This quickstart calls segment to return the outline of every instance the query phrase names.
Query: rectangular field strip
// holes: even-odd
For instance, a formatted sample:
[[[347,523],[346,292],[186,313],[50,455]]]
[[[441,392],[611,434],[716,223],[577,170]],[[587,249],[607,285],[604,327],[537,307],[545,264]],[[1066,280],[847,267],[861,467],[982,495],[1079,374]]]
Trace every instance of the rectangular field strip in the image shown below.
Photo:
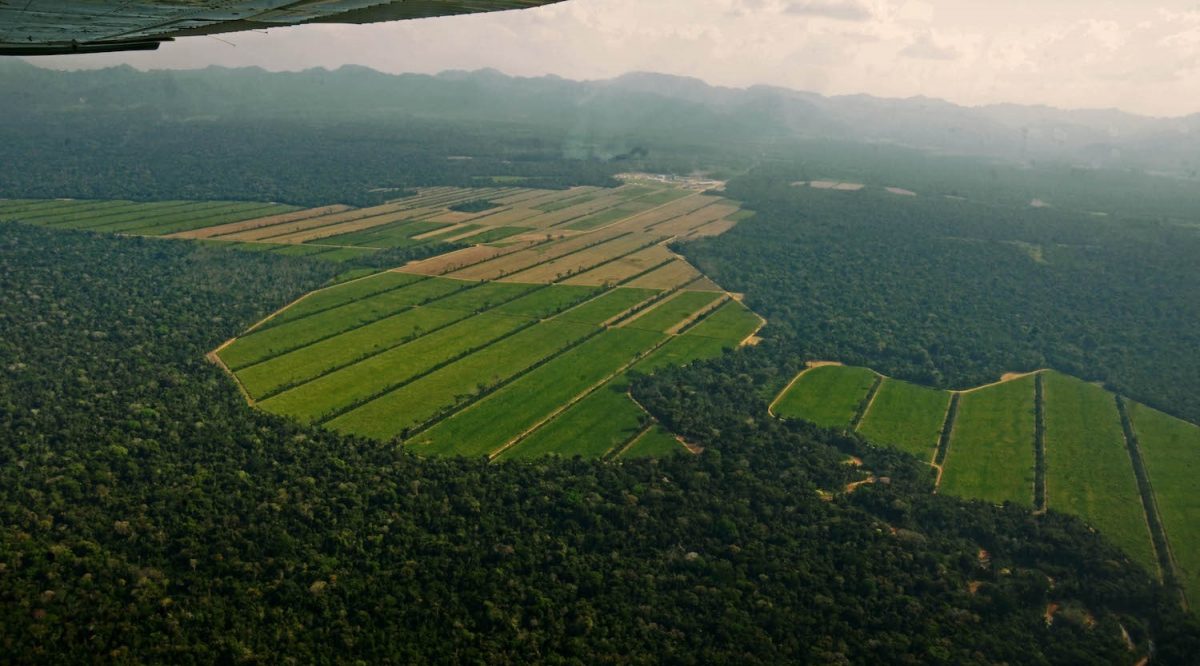
[[[951,397],[949,392],[932,389],[887,377],[883,382],[858,427],[858,432],[873,442],[892,445],[927,461],[931,461],[939,439]]]
[[[966,498],[977,498],[998,504],[1009,501],[1025,506],[1032,506],[1035,456],[1035,378],[1033,375],[961,394],[958,411],[953,426],[940,487],[943,492]]]
[[[1044,377],[1045,443],[1047,502],[1049,508],[1077,515],[1098,529],[1150,571],[1157,571],[1157,562],[1114,396],[1102,388],[1056,372],[1045,372]]]
[[[863,368],[831,365],[811,368],[803,372],[792,384],[774,406],[774,412],[781,417],[804,419],[824,427],[845,427],[850,425],[856,414],[861,403],[875,383],[877,376],[873,371]]]

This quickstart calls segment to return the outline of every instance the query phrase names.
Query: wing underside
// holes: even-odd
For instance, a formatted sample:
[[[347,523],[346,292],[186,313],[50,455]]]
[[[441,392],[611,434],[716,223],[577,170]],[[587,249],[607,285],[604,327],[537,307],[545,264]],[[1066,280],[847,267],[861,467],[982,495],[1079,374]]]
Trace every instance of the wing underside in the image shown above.
[[[161,43],[181,36],[204,35],[314,23],[367,23],[527,8],[553,3],[561,0],[127,0],[0,0],[0,55],[42,55],[154,49]]]

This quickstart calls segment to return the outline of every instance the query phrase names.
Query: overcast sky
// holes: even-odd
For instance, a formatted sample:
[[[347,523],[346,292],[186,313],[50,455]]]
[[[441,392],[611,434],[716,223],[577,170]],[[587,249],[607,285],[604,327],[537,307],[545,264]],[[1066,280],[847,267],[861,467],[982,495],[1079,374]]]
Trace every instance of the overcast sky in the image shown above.
[[[490,67],[515,75],[555,74],[574,79],[608,78],[630,71],[652,71],[694,76],[715,84],[743,87],[761,82],[829,94],[865,93],[893,97],[924,95],[969,105],[1008,102],[1075,108],[1116,108],[1149,115],[1172,116],[1200,112],[1200,0],[1157,2],[1126,0],[567,0],[561,4],[515,12],[358,26],[314,26],[184,39],[153,53],[33,59],[42,66],[78,68],[128,63],[140,68],[191,68],[213,64],[287,70],[358,64],[389,72],[423,72]]]

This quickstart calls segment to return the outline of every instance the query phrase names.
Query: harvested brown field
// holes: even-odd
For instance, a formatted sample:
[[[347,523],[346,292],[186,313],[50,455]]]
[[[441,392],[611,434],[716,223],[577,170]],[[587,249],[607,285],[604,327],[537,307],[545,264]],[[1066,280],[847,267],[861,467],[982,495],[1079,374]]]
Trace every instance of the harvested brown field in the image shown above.
[[[597,246],[556,259],[501,278],[504,281],[539,283],[555,281],[565,276],[583,272],[604,262],[614,259],[654,240],[654,237],[637,234],[630,234],[604,243]]]
[[[626,286],[643,288],[664,289],[672,289],[692,282],[701,277],[699,272],[687,262],[680,259],[676,259],[670,263],[632,281]]]
[[[264,227],[241,232],[222,235],[219,240],[262,240],[267,238],[348,221],[353,221],[393,213],[404,209],[400,204],[394,203],[367,208],[357,209],[313,219],[274,225],[270,227]]]
[[[352,207],[341,204],[307,209],[276,215],[258,218],[171,234],[165,237],[172,238],[189,238],[196,239],[207,238],[281,224],[311,219],[354,210]]]
[[[535,264],[584,248],[590,244],[604,242],[620,235],[619,233],[598,232],[570,237],[508,254],[491,261],[455,272],[452,277],[463,279],[496,279],[503,275],[515,273]],[[544,238],[545,234],[528,234],[523,236]]]
[[[676,200],[664,205],[632,216],[612,226],[623,230],[638,231],[649,229],[678,217],[689,214],[713,204],[719,200],[714,197],[699,195],[692,195]]]
[[[409,264],[397,270],[408,273],[436,276],[489,260],[513,251],[513,247],[499,248],[480,245],[466,248]]]
[[[539,211],[521,206],[497,211],[488,211],[493,214],[482,216],[479,222],[494,226],[506,226],[512,224],[519,223],[525,220],[543,214]]]
[[[673,257],[672,253],[660,244],[640,250],[618,260],[610,262],[567,279],[562,283],[570,285],[601,286],[605,284],[618,283],[666,261]]]
[[[737,207],[725,204],[714,204],[675,219],[656,225],[652,228],[653,232],[668,235],[683,236],[697,228],[727,217],[738,211]]]
[[[354,220],[302,230],[284,235],[269,237],[269,241],[283,243],[302,243],[347,233],[355,232],[396,222],[404,221],[422,217],[421,209],[402,211],[378,216]]]

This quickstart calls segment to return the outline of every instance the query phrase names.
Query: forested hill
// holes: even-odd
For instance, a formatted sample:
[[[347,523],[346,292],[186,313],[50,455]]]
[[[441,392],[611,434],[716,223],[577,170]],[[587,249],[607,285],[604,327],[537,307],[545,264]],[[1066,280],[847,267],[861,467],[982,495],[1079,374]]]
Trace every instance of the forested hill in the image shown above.
[[[332,267],[309,259],[224,251],[184,241],[125,238],[0,224],[0,541],[0,660],[9,663],[141,662],[594,663],[1079,663],[1128,665],[1155,646],[1158,664],[1184,664],[1197,652],[1200,630],[1138,566],[1075,520],[930,496],[922,466],[898,454],[868,449],[859,441],[759,418],[762,391],[791,370],[759,363],[769,355],[737,354],[688,376],[674,375],[641,397],[662,417],[706,446],[706,454],[618,464],[556,459],[489,465],[483,460],[414,457],[403,449],[304,428],[247,407],[227,377],[202,357],[222,339],[328,278]],[[892,483],[841,492],[859,473],[841,461],[854,452]],[[1050,625],[1043,619],[1049,603],[1063,607]]]
[[[576,153],[610,157],[625,152],[621,139],[653,137],[660,142],[721,142],[731,146],[743,141],[818,138],[907,145],[942,153],[982,156],[1017,161],[1049,161],[1100,167],[1162,171],[1195,178],[1200,167],[1200,114],[1178,119],[1147,118],[1111,110],[1071,111],[1010,105],[969,108],[929,98],[885,99],[862,95],[832,97],[766,86],[737,89],[710,86],[699,80],[658,74],[632,73],[611,80],[579,82],[553,77],[513,78],[492,70],[424,75],[389,75],[358,66],[273,74],[257,68],[138,72],[128,67],[95,71],[52,72],[13,60],[0,63],[0,97],[13,106],[6,113],[26,111],[43,114],[68,109],[82,114],[151,109],[157,114],[201,120],[224,116],[312,120],[318,118],[355,122],[402,116],[452,121],[520,123],[571,130]]]

